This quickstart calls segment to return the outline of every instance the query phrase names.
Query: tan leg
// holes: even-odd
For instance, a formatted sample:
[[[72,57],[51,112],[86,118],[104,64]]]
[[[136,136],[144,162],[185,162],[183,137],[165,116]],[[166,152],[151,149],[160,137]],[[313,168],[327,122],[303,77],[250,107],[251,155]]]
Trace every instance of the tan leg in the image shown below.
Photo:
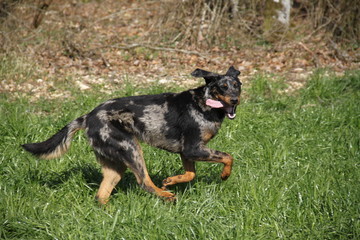
[[[136,148],[134,152],[133,150],[133,159],[130,159],[132,160],[126,162],[127,166],[131,169],[135,176],[139,185],[144,189],[149,192],[154,193],[158,196],[166,198],[171,201],[175,200],[175,194],[169,192],[157,187],[152,181],[148,173],[143,156],[143,153],[141,148],[137,140],[135,138],[134,141],[136,144]]]
[[[185,174],[169,177],[164,180],[163,179],[163,184],[162,189],[165,190],[166,190],[167,186],[169,186],[180,183],[188,182],[192,181],[195,177],[196,173],[195,172],[195,164],[193,161],[187,160],[183,157],[182,158],[183,166],[185,170]]]
[[[105,204],[107,203],[112,192],[114,188],[118,183],[121,179],[122,175],[126,169],[126,167],[124,167],[118,170],[115,170],[106,166],[103,166],[102,169],[103,175],[103,179],[100,185],[100,187],[97,193],[96,197],[100,204]]]
[[[163,189],[157,187],[152,181],[148,174],[146,174],[146,175],[139,183],[146,191],[155,193],[158,196],[163,197],[170,201],[172,201],[176,200],[175,194],[174,194]]]
[[[221,175],[221,179],[226,181],[231,174],[231,173],[233,162],[233,157],[230,155],[226,153],[221,152],[212,150],[212,153],[207,161],[211,162],[220,163],[224,164],[223,170]]]
[[[228,178],[231,174],[232,166],[233,162],[233,158],[229,155],[228,155],[224,157],[218,162],[220,162],[224,164],[223,170],[221,175],[221,179],[224,180],[228,179]]]
[[[220,163],[224,164],[223,170],[221,175],[221,179],[224,180],[228,179],[228,178],[231,174],[232,167],[233,163],[233,157],[230,155],[226,153],[210,149],[205,148],[201,150],[204,152],[208,152],[209,155],[205,154],[204,155],[199,157],[199,156],[191,158],[190,160],[195,161],[202,161]]]

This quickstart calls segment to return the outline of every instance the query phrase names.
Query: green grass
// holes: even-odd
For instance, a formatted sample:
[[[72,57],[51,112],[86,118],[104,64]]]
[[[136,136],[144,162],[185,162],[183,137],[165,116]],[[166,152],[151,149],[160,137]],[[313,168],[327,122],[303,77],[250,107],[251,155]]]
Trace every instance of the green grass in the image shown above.
[[[99,94],[75,94],[75,100],[61,101],[40,101],[31,104],[25,99],[9,102],[7,94],[0,96],[0,239],[360,239],[360,170],[360,71],[346,74],[343,78],[328,76],[322,72],[315,73],[306,86],[293,96],[285,96],[278,93],[283,84],[275,84],[261,75],[254,79],[251,87],[246,85],[244,90],[249,96],[238,109],[238,115],[234,121],[226,120],[219,134],[209,145],[213,148],[231,153],[236,159],[231,177],[225,182],[220,181],[221,165],[206,163],[197,163],[197,179],[188,184],[181,184],[171,189],[179,196],[176,204],[167,203],[144,191],[136,185],[135,177],[129,172],[118,186],[106,208],[99,207],[94,199],[101,178],[100,169],[86,140],[82,133],[77,135],[68,154],[59,159],[50,161],[38,160],[23,151],[18,145],[28,142],[44,140],[74,118],[89,111],[105,98]],[[144,152],[150,174],[158,186],[165,177],[182,173],[179,156],[145,146]],[[136,91],[140,93],[155,93],[164,90],[159,87]],[[124,92],[118,91],[118,95],[126,95],[134,91],[127,86]]]

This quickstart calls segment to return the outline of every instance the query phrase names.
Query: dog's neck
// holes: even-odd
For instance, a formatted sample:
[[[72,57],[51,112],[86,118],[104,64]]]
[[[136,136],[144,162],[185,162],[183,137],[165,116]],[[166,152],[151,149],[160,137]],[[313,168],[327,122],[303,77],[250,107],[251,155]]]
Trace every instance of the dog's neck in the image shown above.
[[[194,99],[204,111],[206,111],[210,110],[210,107],[206,105],[206,100],[210,98],[211,98],[209,91],[209,88],[205,85],[191,90],[194,94]]]
[[[206,86],[204,86],[204,94],[203,98],[206,102],[206,100],[211,98],[210,91],[210,89]]]
[[[225,117],[225,112],[220,108],[211,108],[213,107],[207,105],[206,102],[207,100],[212,98],[209,88],[205,85],[203,86],[191,90],[189,90],[193,92],[193,99],[198,103],[198,107],[205,113],[209,113],[212,112],[217,113],[213,116],[217,116],[215,118],[219,120],[217,121],[222,121]]]

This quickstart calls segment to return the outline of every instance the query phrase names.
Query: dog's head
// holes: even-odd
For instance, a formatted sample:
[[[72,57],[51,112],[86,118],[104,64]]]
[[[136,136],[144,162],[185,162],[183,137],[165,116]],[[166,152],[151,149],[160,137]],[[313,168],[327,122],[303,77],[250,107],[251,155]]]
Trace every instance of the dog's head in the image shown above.
[[[206,105],[207,105],[213,108],[220,108],[224,110],[226,114],[229,119],[234,119],[236,115],[236,106],[240,103],[241,83],[238,77],[240,75],[240,71],[236,70],[232,65],[228,70],[225,75],[221,75],[216,73],[210,72],[200,69],[196,69],[191,75],[195,77],[203,77],[206,82],[206,91],[205,95],[206,99]]]

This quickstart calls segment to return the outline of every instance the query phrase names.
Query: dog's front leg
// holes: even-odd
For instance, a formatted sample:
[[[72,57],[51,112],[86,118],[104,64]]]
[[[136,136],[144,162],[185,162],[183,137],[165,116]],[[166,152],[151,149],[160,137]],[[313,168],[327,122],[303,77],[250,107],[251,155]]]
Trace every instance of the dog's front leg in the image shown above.
[[[233,162],[233,157],[229,154],[222,152],[214,150],[210,150],[211,153],[209,159],[211,160],[209,161],[223,163],[224,165],[223,170],[221,175],[221,179],[224,180],[228,179],[228,178],[231,174]]]
[[[167,187],[175,184],[189,182],[194,179],[196,174],[195,171],[195,165],[194,161],[191,161],[183,157],[185,156],[181,155],[182,160],[185,173],[183,174],[170,177],[167,178],[163,180],[163,185],[162,189],[165,190],[166,190]]]
[[[221,176],[221,180],[225,180],[230,176],[232,168],[233,161],[233,157],[230,155],[226,153],[214,150],[204,147],[197,147],[199,148],[195,148],[189,149],[187,152],[186,150],[182,153],[185,158],[192,161],[204,161],[220,163],[224,164],[223,170]]]

